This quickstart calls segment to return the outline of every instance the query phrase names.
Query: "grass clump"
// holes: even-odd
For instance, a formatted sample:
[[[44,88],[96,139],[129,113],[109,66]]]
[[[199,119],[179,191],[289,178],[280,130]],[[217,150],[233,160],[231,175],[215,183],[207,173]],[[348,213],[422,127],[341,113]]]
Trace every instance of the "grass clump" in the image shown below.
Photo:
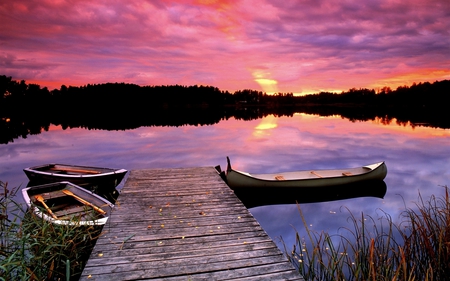
[[[56,225],[44,220],[25,208],[14,199],[19,188],[8,189],[7,183],[0,182],[0,276],[0,280],[78,280],[97,238],[101,232],[101,226]]]
[[[384,212],[382,216],[376,219],[363,214],[358,218],[350,212],[349,220],[352,227],[342,229],[344,234],[331,235],[324,232],[314,232],[309,229],[299,206],[298,208],[307,233],[307,238],[301,238],[296,232],[296,241],[291,252],[285,248],[286,256],[298,270],[305,280],[366,280],[402,280],[406,281],[421,280],[447,280],[450,275],[450,204],[448,187],[445,187],[445,194],[440,197],[431,196],[426,202],[419,194],[419,199],[414,208],[406,208],[402,213],[400,223],[394,223],[391,217]]]

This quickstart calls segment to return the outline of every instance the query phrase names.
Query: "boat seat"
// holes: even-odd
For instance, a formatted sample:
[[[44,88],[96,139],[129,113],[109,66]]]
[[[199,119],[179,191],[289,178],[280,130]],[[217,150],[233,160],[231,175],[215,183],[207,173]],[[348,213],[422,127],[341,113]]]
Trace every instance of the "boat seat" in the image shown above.
[[[275,179],[281,181],[286,179],[281,175],[277,175],[276,174]]]
[[[71,206],[73,207],[64,209],[54,212],[55,215],[59,217],[62,216],[67,216],[77,214],[81,214],[86,212],[87,210],[85,206]]]
[[[350,176],[353,174],[350,172],[343,172],[342,175],[345,176]]]
[[[41,194],[41,195],[44,199],[45,200],[57,199],[58,198],[64,197],[68,196],[64,194],[59,190],[55,191],[52,191],[44,193]]]
[[[50,172],[61,174],[98,174],[102,173],[100,171],[96,171],[85,169],[67,168],[60,168],[54,167],[49,169]]]

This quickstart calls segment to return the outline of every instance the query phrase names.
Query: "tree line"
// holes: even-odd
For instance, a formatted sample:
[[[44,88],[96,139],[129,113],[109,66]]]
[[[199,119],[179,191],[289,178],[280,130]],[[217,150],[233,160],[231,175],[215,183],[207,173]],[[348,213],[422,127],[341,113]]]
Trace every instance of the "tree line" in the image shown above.
[[[278,116],[290,116],[298,112],[323,115],[339,115],[353,121],[379,118],[388,123],[395,119],[399,123],[425,124],[433,127],[450,128],[450,119],[446,114],[446,102],[450,93],[450,80],[445,80],[432,83],[428,82],[399,87],[395,90],[385,87],[376,91],[372,89],[351,89],[340,93],[324,92],[302,96],[295,96],[291,93],[280,93],[269,95],[263,92],[249,89],[240,90],[232,93],[210,86],[186,86],[178,85],[156,86],[141,86],[133,84],[121,83],[90,84],[78,87],[62,85],[59,89],[49,90],[36,84],[27,84],[24,80],[17,81],[3,74],[0,78],[0,143],[8,143],[19,137],[25,138],[30,134],[38,134],[43,130],[47,130],[51,124],[61,125],[63,129],[78,127],[90,129],[123,130],[146,126],[212,125],[232,117],[243,120],[249,120],[261,118],[271,114]]]

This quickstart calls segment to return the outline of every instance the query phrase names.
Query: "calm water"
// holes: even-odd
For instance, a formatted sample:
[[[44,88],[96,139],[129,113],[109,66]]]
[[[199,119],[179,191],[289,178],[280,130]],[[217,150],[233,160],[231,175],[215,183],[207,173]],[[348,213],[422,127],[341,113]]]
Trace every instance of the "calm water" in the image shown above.
[[[349,226],[347,208],[355,215],[365,214],[377,217],[384,211],[390,214],[394,220],[399,219],[404,206],[413,207],[420,193],[425,199],[432,194],[443,195],[444,185],[450,185],[450,130],[422,127],[399,126],[395,124],[385,125],[375,121],[353,123],[338,117],[321,117],[299,114],[291,117],[278,118],[271,116],[259,120],[247,121],[227,120],[212,126],[156,127],[145,127],[124,131],[112,131],[73,129],[63,130],[59,127],[51,127],[49,131],[23,139],[17,139],[12,143],[0,146],[0,180],[8,182],[9,186],[26,186],[28,181],[22,169],[29,166],[52,162],[123,168],[128,169],[192,167],[221,165],[223,169],[226,164],[226,156],[230,156],[233,168],[254,173],[265,173],[281,171],[355,167],[386,160],[388,172],[386,180],[387,192],[384,198],[365,197],[328,202],[300,204],[300,206],[311,229],[336,233],[340,227]],[[290,248],[294,241],[295,227],[303,237],[303,227],[296,204],[257,207],[249,209],[266,231],[277,242],[281,236]]]

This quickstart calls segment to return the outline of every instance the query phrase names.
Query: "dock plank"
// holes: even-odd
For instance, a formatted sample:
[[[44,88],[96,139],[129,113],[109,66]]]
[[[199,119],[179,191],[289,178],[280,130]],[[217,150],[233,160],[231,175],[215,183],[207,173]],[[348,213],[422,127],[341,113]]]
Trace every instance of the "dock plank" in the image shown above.
[[[132,170],[119,197],[118,202],[92,252],[80,280],[245,280],[303,280],[283,254],[233,192],[222,180],[212,167],[160,169]]]

